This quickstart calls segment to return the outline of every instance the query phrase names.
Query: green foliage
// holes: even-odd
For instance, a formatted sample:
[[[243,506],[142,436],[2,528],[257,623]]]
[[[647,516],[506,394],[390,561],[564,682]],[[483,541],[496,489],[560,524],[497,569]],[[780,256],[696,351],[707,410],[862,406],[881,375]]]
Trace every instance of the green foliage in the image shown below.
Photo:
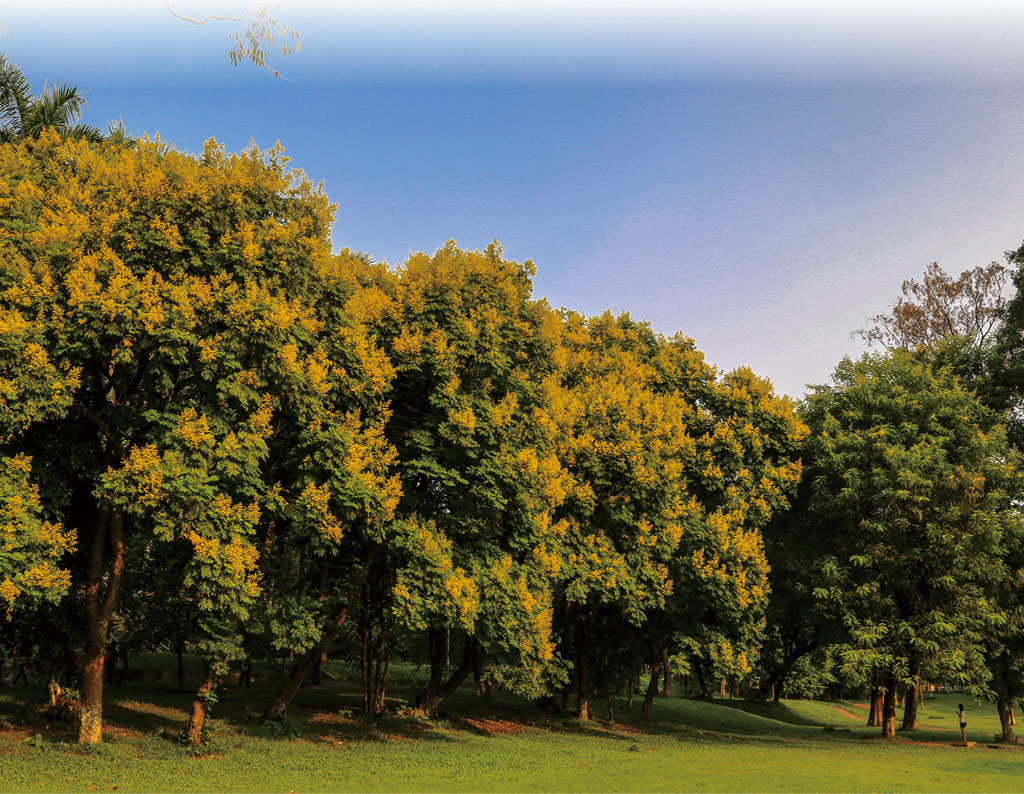
[[[16,603],[20,605],[26,601],[45,600],[55,604],[65,595],[71,585],[70,570],[58,566],[63,557],[74,551],[76,543],[74,531],[64,529],[58,524],[41,520],[40,497],[38,487],[30,481],[32,459],[23,454],[12,457],[0,456],[0,603],[7,617]]]
[[[807,401],[805,415],[814,432],[808,444],[811,509],[820,527],[828,526],[833,554],[821,558],[823,583],[815,595],[840,607],[851,641],[843,662],[849,671],[888,670],[907,683],[913,681],[916,664],[926,660],[945,676],[979,687],[986,677],[981,658],[983,639],[1003,619],[991,596],[992,587],[1005,573],[1002,560],[1006,530],[1018,518],[1010,506],[1020,491],[1020,474],[997,417],[986,410],[946,369],[935,370],[910,354],[898,351],[886,356],[866,356],[857,362],[843,360],[830,387],[820,387]]]

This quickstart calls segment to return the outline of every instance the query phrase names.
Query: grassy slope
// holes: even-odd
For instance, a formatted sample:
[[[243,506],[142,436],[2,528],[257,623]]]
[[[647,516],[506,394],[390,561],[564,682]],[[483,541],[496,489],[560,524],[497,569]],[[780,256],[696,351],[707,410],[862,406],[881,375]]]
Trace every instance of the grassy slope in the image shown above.
[[[348,711],[359,699],[350,681],[302,690],[293,709],[295,737],[272,736],[254,717],[274,691],[268,687],[223,690],[212,757],[188,760],[171,738],[182,727],[189,698],[158,683],[135,683],[107,693],[107,744],[87,751],[59,741],[73,738],[68,728],[46,727],[29,708],[43,693],[25,688],[0,691],[0,791],[138,791],[556,791],[1018,791],[1024,778],[1024,749],[953,748],[947,743],[957,737],[956,698],[946,695],[924,703],[920,723],[936,729],[916,731],[912,741],[884,742],[858,720],[839,713],[834,704],[858,715],[865,712],[854,705],[791,701],[778,706],[734,700],[708,702],[679,699],[657,701],[653,723],[644,727],[622,703],[616,703],[618,724],[585,726],[540,712],[506,695],[480,699],[466,692],[449,702],[449,719],[433,725],[410,719],[364,720]],[[967,702],[972,740],[988,742],[998,727],[994,707]],[[414,693],[413,680],[397,681],[395,706]],[[23,742],[38,731],[44,737],[41,749]],[[847,730],[822,730],[826,724]]]

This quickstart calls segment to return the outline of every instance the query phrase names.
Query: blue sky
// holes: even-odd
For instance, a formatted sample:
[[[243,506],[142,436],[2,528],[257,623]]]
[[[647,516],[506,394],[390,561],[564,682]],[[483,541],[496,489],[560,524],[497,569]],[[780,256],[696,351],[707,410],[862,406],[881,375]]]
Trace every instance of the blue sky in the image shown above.
[[[173,18],[163,0],[106,3],[38,1],[0,4],[1,48],[39,90],[46,81],[68,80],[89,91],[88,122],[122,118],[134,133],[157,134],[192,152],[212,135],[235,151],[254,139],[263,147],[280,140],[292,158],[338,202],[334,240],[393,263],[454,238],[464,247],[481,247],[497,236],[509,257],[537,263],[536,291],[554,304],[590,312],[627,310],[665,333],[684,331],[722,370],[746,364],[796,398],[808,383],[824,383],[841,356],[864,350],[849,334],[896,299],[901,283],[937,259],[950,273],[998,259],[1024,239],[1024,112],[1024,55],[1018,45],[1024,13],[1009,3],[747,2],[522,0],[512,3],[282,0],[275,17],[301,31],[302,49],[294,56],[273,61],[287,81],[254,67],[229,65],[230,23],[196,26]],[[173,8],[194,17],[244,13],[247,0],[178,0]]]

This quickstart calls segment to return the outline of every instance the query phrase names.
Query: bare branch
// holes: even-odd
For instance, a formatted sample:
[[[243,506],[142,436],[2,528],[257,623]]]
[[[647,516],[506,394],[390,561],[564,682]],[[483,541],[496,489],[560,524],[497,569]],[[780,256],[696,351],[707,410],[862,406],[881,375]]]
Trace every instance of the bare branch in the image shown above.
[[[1007,300],[1003,293],[1009,278],[1009,270],[995,261],[986,267],[979,266],[964,272],[955,280],[934,261],[927,268],[922,281],[912,279],[902,282],[902,296],[893,305],[890,312],[876,315],[870,319],[874,326],[856,331],[869,344],[879,343],[887,349],[929,346],[951,335],[967,337],[976,348],[984,345],[998,324]]]
[[[210,15],[201,20],[186,16],[179,13],[171,6],[170,0],[167,0],[166,4],[169,12],[175,17],[184,21],[190,22],[198,26],[204,25],[210,21],[233,21],[241,23],[245,21],[247,15],[236,17],[229,17],[214,15]]]

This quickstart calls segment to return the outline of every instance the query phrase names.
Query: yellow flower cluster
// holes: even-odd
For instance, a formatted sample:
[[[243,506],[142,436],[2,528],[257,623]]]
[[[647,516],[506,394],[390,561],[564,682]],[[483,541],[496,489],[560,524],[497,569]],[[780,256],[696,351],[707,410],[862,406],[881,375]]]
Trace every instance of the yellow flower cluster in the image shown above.
[[[161,500],[164,477],[161,465],[161,457],[157,447],[153,444],[140,447],[133,447],[122,469],[133,489],[133,496],[140,504],[153,505]]]
[[[6,577],[0,584],[0,598],[7,602],[7,607],[10,607],[21,593],[21,589],[8,577]]]
[[[192,543],[195,555],[201,559],[213,562],[217,560],[220,543],[219,539],[215,538],[205,538],[192,530],[189,530],[184,537]]]
[[[341,540],[344,534],[344,529],[330,507],[331,496],[329,487],[325,485],[319,486],[310,482],[304,489],[300,497],[300,501],[320,533],[331,543],[336,543]]]
[[[456,567],[444,581],[444,587],[453,606],[457,611],[459,618],[466,626],[472,621],[477,611],[479,603],[479,593],[475,580],[466,574],[462,568]]]
[[[191,450],[197,451],[204,446],[213,442],[214,438],[205,415],[200,415],[193,407],[189,407],[179,415],[177,426],[177,434]]]
[[[476,426],[476,417],[471,409],[465,407],[465,409],[454,411],[449,414],[449,419],[454,426],[467,430],[473,430]]]
[[[39,591],[51,590],[64,592],[70,588],[71,580],[70,571],[58,568],[47,562],[42,562],[27,569],[20,578],[24,586]]]
[[[243,597],[253,597],[259,594],[260,588],[260,575],[257,569],[258,557],[258,550],[251,544],[236,537],[223,547],[223,555],[224,565],[236,584],[240,586]]]
[[[249,423],[253,433],[259,437],[266,439],[269,438],[273,431],[272,425],[273,413],[273,400],[270,395],[265,394],[260,397],[259,409],[250,417]]]

